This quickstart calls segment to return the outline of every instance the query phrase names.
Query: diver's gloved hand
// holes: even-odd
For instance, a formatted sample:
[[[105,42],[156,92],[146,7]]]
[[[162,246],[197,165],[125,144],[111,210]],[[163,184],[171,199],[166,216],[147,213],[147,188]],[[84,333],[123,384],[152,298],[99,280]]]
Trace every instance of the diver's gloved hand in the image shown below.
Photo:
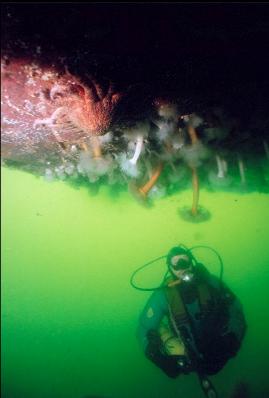
[[[162,348],[163,346],[162,341],[158,333],[154,330],[150,330],[147,335],[148,339],[148,345],[145,352],[146,356],[160,368],[165,372],[167,376],[173,378],[177,377],[181,372],[186,374],[191,371],[190,366],[185,356],[175,355],[168,355],[163,352]]]

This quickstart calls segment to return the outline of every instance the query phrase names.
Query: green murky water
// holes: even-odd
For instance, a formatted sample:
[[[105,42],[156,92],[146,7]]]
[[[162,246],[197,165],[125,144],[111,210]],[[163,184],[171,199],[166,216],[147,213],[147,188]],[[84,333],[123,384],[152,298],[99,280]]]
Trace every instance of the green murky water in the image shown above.
[[[212,214],[212,218],[205,223],[191,224],[179,218],[178,209],[191,203],[191,191],[187,190],[164,199],[157,200],[152,208],[146,209],[137,204],[126,192],[114,200],[103,187],[97,196],[91,196],[85,188],[77,190],[62,182],[49,183],[25,173],[4,168],[2,172],[2,398],[82,398],[93,395],[111,398],[158,398],[203,398],[196,375],[182,376],[175,380],[169,379],[143,356],[135,337],[138,317],[150,293],[136,291],[130,285],[129,280],[132,272],[142,264],[165,253],[174,245],[181,242],[188,246],[209,245],[218,250],[224,260],[224,279],[240,298],[243,303],[248,324],[248,331],[238,356],[230,361],[218,375],[211,377],[221,398],[230,397],[237,382],[246,382],[249,386],[252,397],[261,397],[264,390],[269,391],[268,368],[269,344],[268,298],[269,266],[269,195],[257,193],[245,194],[201,191],[201,202]],[[153,285],[158,283],[164,270],[160,263],[138,276],[138,282]],[[219,273],[218,263],[211,253],[201,250],[198,254],[212,272]]]

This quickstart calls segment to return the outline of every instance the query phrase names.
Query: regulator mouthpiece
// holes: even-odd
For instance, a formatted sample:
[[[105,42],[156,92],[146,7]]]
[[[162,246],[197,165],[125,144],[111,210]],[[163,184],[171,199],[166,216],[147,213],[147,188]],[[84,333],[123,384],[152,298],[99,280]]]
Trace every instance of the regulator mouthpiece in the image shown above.
[[[181,277],[182,281],[187,282],[192,282],[194,277],[194,273],[190,271],[188,271],[184,273]]]

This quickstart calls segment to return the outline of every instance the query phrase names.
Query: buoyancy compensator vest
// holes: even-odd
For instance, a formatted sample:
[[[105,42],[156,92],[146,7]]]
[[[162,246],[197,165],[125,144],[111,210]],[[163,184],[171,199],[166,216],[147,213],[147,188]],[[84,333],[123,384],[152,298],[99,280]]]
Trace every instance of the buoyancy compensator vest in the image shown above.
[[[165,288],[169,309],[171,327],[184,343],[188,356],[192,363],[194,370],[203,374],[215,374],[221,370],[228,360],[237,354],[246,331],[246,323],[242,306],[239,300],[235,295],[223,282],[220,284],[206,269],[203,265],[197,263],[195,282],[190,284],[185,283]]]

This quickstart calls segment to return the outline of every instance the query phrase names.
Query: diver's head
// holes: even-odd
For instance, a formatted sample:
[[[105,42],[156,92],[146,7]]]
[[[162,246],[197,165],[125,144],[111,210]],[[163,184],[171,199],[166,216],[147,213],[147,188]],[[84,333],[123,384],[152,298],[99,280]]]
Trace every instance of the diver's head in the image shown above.
[[[194,275],[194,270],[193,257],[191,253],[186,249],[180,246],[172,248],[169,252],[167,256],[167,265],[170,271],[174,277],[182,282],[189,282],[193,281]]]

